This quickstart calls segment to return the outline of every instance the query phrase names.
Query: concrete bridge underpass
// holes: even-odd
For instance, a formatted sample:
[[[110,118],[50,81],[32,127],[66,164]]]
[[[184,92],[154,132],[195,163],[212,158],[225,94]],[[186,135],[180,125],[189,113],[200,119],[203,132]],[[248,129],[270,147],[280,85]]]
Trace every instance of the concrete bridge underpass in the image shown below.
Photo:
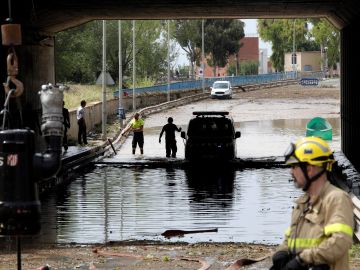
[[[34,109],[40,108],[39,98],[37,94],[41,85],[48,82],[56,83],[55,72],[54,37],[55,33],[95,19],[149,19],[208,18],[286,18],[313,17],[325,17],[341,31],[341,121],[342,151],[358,170],[360,170],[360,156],[357,151],[360,147],[360,131],[358,118],[360,114],[360,95],[358,89],[358,63],[360,63],[360,55],[358,51],[359,38],[358,31],[360,27],[360,3],[355,0],[342,1],[338,0],[314,1],[310,0],[296,1],[292,0],[282,1],[277,0],[261,1],[236,1],[232,0],[218,1],[196,0],[198,1],[130,0],[119,1],[113,0],[104,1],[72,0],[55,0],[51,1],[39,0],[27,1],[14,0],[0,2],[0,21],[5,25],[5,19],[11,16],[14,22],[21,24],[22,32],[22,44],[15,47],[19,60],[19,73],[16,77],[23,82],[25,87],[24,94],[19,98],[22,104],[28,102],[32,104]],[[7,78],[6,59],[9,47],[1,45],[0,52],[0,77],[3,83]],[[4,91],[0,91],[0,103],[4,105]],[[10,10],[8,6],[9,1],[12,5]]]

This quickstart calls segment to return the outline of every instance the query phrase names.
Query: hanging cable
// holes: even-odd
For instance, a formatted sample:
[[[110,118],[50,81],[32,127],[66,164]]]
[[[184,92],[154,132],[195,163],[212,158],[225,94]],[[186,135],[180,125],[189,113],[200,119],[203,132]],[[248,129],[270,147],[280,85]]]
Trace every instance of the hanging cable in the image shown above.
[[[4,130],[5,128],[6,121],[6,117],[9,112],[9,107],[8,109],[9,103],[10,98],[12,94],[13,91],[14,93],[15,89],[10,89],[6,97],[6,99],[4,105],[4,109],[0,112],[0,116],[2,113],[3,117],[3,121],[1,130]]]

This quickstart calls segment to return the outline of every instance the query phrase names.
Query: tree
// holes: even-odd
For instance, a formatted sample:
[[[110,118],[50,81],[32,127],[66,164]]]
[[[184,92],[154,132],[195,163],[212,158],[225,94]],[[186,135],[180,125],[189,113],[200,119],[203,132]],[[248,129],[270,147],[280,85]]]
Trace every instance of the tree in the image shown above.
[[[238,71],[239,76],[240,75],[258,75],[259,63],[258,61],[247,61],[243,63]],[[237,68],[236,69],[236,64],[232,64],[228,66],[227,71],[227,76],[231,76],[235,74],[236,74]]]
[[[62,82],[68,82],[87,83],[96,79],[96,72],[94,67],[101,67],[101,57],[99,53],[101,50],[101,45],[95,37],[101,36],[101,27],[99,23],[94,21],[59,33],[55,36],[55,52],[56,74],[57,81]]]
[[[199,61],[201,56],[201,50],[197,46],[201,41],[201,21],[197,20],[176,20],[174,37],[182,48],[186,53],[189,60],[191,64],[191,76],[193,80],[195,76],[194,67],[195,63]]]
[[[166,39],[162,38],[164,28],[162,22],[157,20],[137,20],[135,23],[135,43],[136,73],[136,77],[154,81],[158,80],[158,76],[164,73],[167,68],[167,46]],[[133,67],[132,63],[133,59],[133,39],[132,20],[122,21],[122,59],[123,75],[126,77],[131,77]],[[108,38],[107,50],[108,66],[110,73],[116,78],[118,75],[118,21],[110,21],[107,32]]]
[[[70,81],[78,83],[93,83],[101,70],[102,64],[102,25],[102,21],[93,21],[83,25],[58,33],[55,38],[55,51],[56,71],[57,81],[65,82]],[[136,21],[136,68],[137,78],[146,78],[154,81],[158,79],[159,74],[163,74],[167,68],[167,44],[164,38],[164,28],[161,21],[151,20]],[[118,21],[107,21],[107,69],[114,78],[118,78]],[[122,21],[122,64],[124,77],[131,77],[132,71],[132,44],[132,21]]]
[[[216,76],[216,66],[223,67],[228,63],[229,56],[237,53],[240,47],[240,39],[244,37],[244,23],[239,20],[226,19],[220,20],[209,19],[211,20],[205,20],[205,31],[204,35],[205,43],[205,53],[211,57],[207,62],[209,65],[213,67],[214,72],[214,76]],[[200,47],[199,41],[197,46]]]
[[[275,69],[279,71],[284,71],[284,54],[288,52],[293,52],[293,47],[294,37],[293,35],[295,30],[295,51],[301,51],[318,50],[318,46],[312,38],[311,34],[307,26],[311,22],[307,19],[259,19],[257,27],[261,39],[265,41],[272,42],[272,49],[273,53],[270,58],[272,62]]]
[[[325,19],[320,19],[316,20],[312,20],[314,25],[312,29],[312,34],[314,38],[316,43],[320,46],[322,52],[326,52],[326,57],[327,61],[323,58],[322,60],[327,62],[327,68],[331,71],[336,65],[339,61],[340,57],[340,51],[339,47],[340,41],[340,34],[338,30]]]

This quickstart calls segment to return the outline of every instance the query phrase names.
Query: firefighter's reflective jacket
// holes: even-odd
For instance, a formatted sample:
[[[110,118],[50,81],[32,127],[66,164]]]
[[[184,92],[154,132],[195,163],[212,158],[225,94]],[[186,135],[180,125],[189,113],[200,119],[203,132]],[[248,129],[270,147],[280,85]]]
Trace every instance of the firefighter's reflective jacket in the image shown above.
[[[327,264],[331,270],[349,270],[349,263],[348,252],[352,245],[353,229],[353,205],[350,197],[347,193],[327,182],[326,182],[319,195],[314,201],[312,205],[309,204],[309,196],[306,194],[296,200],[296,204],[292,213],[291,224],[285,234],[285,241],[280,245],[278,250],[286,250],[293,254],[297,254],[306,264],[315,265]]]

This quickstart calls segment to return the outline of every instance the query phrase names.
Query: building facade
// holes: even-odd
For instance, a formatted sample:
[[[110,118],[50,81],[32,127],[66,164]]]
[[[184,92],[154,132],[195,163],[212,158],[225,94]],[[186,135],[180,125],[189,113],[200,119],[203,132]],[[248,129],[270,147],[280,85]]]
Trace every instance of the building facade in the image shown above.
[[[255,36],[245,37],[240,40],[241,46],[237,54],[229,56],[228,64],[224,67],[216,67],[215,77],[221,77],[226,76],[237,75],[235,74],[228,74],[228,67],[231,65],[237,66],[239,68],[242,64],[246,62],[253,61],[260,62],[259,59],[260,56],[259,51],[259,37]],[[207,65],[207,63],[204,63],[205,67],[204,72],[205,77],[214,77],[214,67]],[[202,77],[201,67],[197,66],[195,71],[197,79]],[[266,62],[267,60],[267,54],[266,56]]]
[[[321,56],[321,52],[319,51],[306,51],[304,52],[296,52],[296,62],[294,65],[292,62],[292,53],[285,53],[284,62],[284,71],[310,72],[314,72],[321,71],[321,65],[322,61]]]

